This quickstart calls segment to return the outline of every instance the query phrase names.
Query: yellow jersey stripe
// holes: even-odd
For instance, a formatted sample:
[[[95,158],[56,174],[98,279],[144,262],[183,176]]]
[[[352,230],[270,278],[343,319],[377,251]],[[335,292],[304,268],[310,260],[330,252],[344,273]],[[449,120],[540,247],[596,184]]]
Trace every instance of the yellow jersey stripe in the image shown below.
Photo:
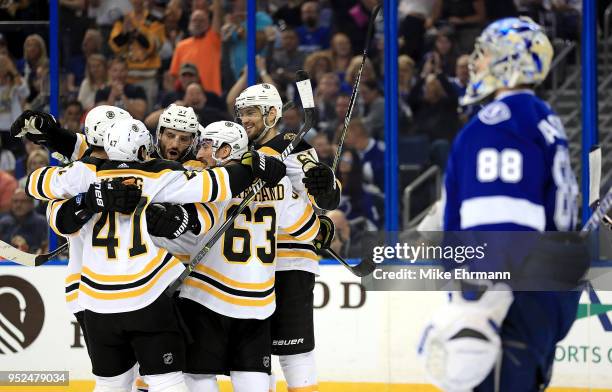
[[[86,141],[86,137],[82,135],[78,134],[77,135],[77,139],[78,137],[80,143],[78,149],[77,155],[76,158],[77,160],[82,158],[88,146],[88,145]]]
[[[210,215],[206,209],[200,203],[196,203],[195,206],[198,213],[202,218],[205,223],[205,224],[200,233],[203,233],[207,231],[212,227],[213,223],[213,222]]]
[[[203,178],[202,179],[203,185],[201,202],[206,202],[210,200],[210,198],[212,190],[211,183],[212,183],[212,179],[210,175],[207,171],[203,171],[202,174]]]
[[[257,151],[264,154],[272,156],[279,156],[280,154],[280,153],[272,148],[267,146],[260,147]]]
[[[159,172],[149,172],[141,170],[133,169],[109,169],[107,170],[102,170],[97,172],[97,177],[110,177],[133,176],[140,176],[144,177],[157,179],[166,174],[173,171],[169,169],[165,169]]]
[[[58,169],[58,167],[51,167],[45,174],[43,181],[43,188],[44,196],[49,199],[51,200],[55,199],[59,199],[59,197],[55,196],[51,190],[50,184],[51,182],[52,177]]]
[[[269,297],[262,299],[254,299],[238,298],[227,295],[223,293],[212,287],[200,282],[193,278],[188,278],[184,284],[201,290],[225,302],[235,305],[253,307],[261,307],[266,306],[270,304],[275,301],[275,295],[273,292]]]
[[[310,251],[304,250],[278,250],[277,253],[277,257],[280,258],[304,258],[313,260],[318,262],[319,258],[320,257],[316,255],[316,253]]]
[[[314,239],[316,236],[320,228],[320,223],[318,219],[316,219],[311,228],[305,233],[299,236],[294,237],[299,241],[306,241]]]
[[[55,201],[51,200],[48,206],[50,210],[48,220],[48,222],[51,228],[57,235],[61,236],[65,235],[64,234],[60,232],[56,225],[57,217],[57,211],[64,203],[68,201],[69,200],[59,200]]]
[[[209,267],[198,264],[195,269],[199,272],[201,272],[225,284],[234,288],[244,289],[251,290],[264,290],[269,289],[274,286],[275,279],[274,276],[266,282],[258,283],[242,282],[234,280],[213,269]]]
[[[120,292],[99,292],[87,286],[81,281],[79,287],[79,291],[81,291],[85,294],[93,298],[103,300],[115,300],[131,298],[141,296],[151,289],[164,274],[177,265],[181,264],[178,258],[172,257],[170,261],[165,265],[153,279],[146,284],[135,290]]]
[[[226,177],[227,173],[225,169],[221,168],[215,168],[213,170],[217,176],[219,183],[219,189],[217,195],[217,200],[226,200],[228,195],[227,194],[227,184],[228,182]]]
[[[300,217],[296,223],[287,228],[283,229],[283,231],[290,233],[292,233],[296,231],[300,228],[311,218],[312,214],[314,214],[314,209],[313,211],[312,207],[308,206],[305,210],[301,217]]]
[[[167,251],[163,249],[159,249],[157,255],[147,264],[143,270],[139,272],[134,274],[124,275],[106,275],[97,273],[91,270],[87,267],[83,265],[82,271],[82,275],[85,275],[89,278],[96,281],[105,282],[121,283],[126,282],[137,280],[147,275],[156,268],[160,261],[164,258],[167,253]]]
[[[38,183],[41,172],[46,168],[44,167],[42,168],[37,169],[32,173],[30,175],[30,180],[28,190],[31,196],[35,198],[40,200],[44,198],[38,193],[37,188]]]
[[[66,297],[66,302],[71,302],[77,300],[78,296],[78,290],[75,291],[70,294],[67,294]]]
[[[184,254],[173,254],[173,256],[180,260],[182,262],[189,262],[190,260],[190,255]]]
[[[310,385],[312,386],[298,387],[292,387],[294,388],[288,387],[288,392],[318,392],[318,385]]]
[[[65,279],[65,284],[68,285],[72,284],[80,280],[81,273],[76,273],[74,274],[68,275]]]

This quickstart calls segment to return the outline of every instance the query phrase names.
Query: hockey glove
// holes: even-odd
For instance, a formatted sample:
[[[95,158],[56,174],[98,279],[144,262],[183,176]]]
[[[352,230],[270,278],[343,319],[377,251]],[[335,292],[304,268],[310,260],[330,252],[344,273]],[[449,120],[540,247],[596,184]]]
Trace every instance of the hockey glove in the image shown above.
[[[163,237],[170,239],[176,239],[189,230],[197,234],[200,230],[200,226],[195,208],[191,209],[192,205],[181,206],[169,203],[155,203],[148,206],[145,211],[148,231],[152,236]]]
[[[302,168],[306,176],[302,180],[309,194],[316,198],[320,196],[327,195],[335,189],[335,177],[331,168],[323,163],[319,162],[309,161],[304,164]]]
[[[333,222],[330,218],[325,215],[319,215],[320,227],[319,231],[316,237],[313,242],[317,250],[329,249],[334,238],[335,228]]]
[[[21,137],[25,136],[28,140],[38,144],[44,143],[49,140],[50,134],[56,133],[61,129],[59,122],[50,114],[39,111],[26,110],[15,120],[11,126],[11,136],[16,137]]]
[[[91,184],[88,190],[82,199],[83,206],[88,210],[92,212],[96,212],[109,211],[130,214],[134,211],[140,200],[142,192],[141,188],[134,177],[114,178],[110,180],[104,180]]]
[[[242,155],[241,160],[242,164],[251,168],[254,176],[265,182],[266,187],[273,187],[277,185],[286,174],[286,167],[284,163],[273,157],[258,153],[258,152],[251,150]]]

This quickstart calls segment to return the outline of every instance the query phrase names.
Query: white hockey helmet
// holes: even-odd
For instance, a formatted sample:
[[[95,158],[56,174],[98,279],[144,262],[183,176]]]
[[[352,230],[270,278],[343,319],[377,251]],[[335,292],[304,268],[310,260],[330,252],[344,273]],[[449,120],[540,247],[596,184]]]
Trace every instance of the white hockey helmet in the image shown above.
[[[166,129],[170,129],[183,132],[187,132],[193,134],[193,143],[186,149],[181,158],[183,158],[193,150],[197,143],[200,125],[198,122],[198,118],[193,108],[174,104],[170,104],[162,113],[159,118],[156,133],[156,147],[158,154],[162,157],[161,141],[160,141],[162,132]]]
[[[523,85],[530,85],[542,82],[548,74],[553,56],[553,48],[547,36],[541,27],[528,17],[513,17],[499,20],[492,23],[483,31],[476,41],[474,51],[470,57],[470,77],[465,95],[461,100],[462,105],[472,104],[485,98],[500,88],[511,88]],[[490,57],[488,64],[477,67],[477,62],[482,62],[483,57]]]
[[[109,159],[113,160],[130,162],[137,161],[145,161],[151,153],[153,147],[151,135],[145,125],[141,121],[134,119],[129,120],[121,120],[114,123],[107,129],[104,141],[104,147]]]
[[[248,151],[248,146],[249,142],[247,134],[244,128],[240,125],[236,123],[228,121],[218,121],[208,125],[202,132],[200,136],[200,142],[204,143],[208,142],[211,143],[212,155],[213,160],[219,165],[231,160],[240,159],[242,155]],[[216,157],[217,150],[226,144],[231,148],[230,154],[225,159],[220,159]]]
[[[104,147],[104,139],[105,133],[108,127],[115,122],[121,120],[128,120],[133,118],[127,111],[117,107],[108,105],[101,105],[91,109],[86,116],[84,130],[87,142],[90,146]]]
[[[254,106],[259,107],[262,114],[265,128],[253,141],[256,142],[260,140],[267,133],[269,129],[275,126],[282,117],[282,111],[283,105],[282,100],[275,86],[267,83],[262,83],[251,86],[242,91],[236,99],[234,107],[237,117],[240,109]],[[276,118],[272,124],[266,124],[266,117],[269,111],[272,107],[276,108]]]

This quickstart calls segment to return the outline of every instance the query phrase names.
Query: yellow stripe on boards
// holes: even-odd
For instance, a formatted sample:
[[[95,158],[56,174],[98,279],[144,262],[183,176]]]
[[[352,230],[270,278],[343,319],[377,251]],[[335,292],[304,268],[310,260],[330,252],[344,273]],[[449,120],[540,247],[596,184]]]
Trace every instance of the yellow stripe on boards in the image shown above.
[[[322,382],[320,382],[318,386],[318,392],[439,392],[440,390],[430,385],[424,384],[397,384],[375,383]],[[71,380],[69,386],[41,386],[37,387],[31,386],[26,387],[0,386],[0,392],[92,392],[95,386],[95,382],[90,380]],[[546,392],[612,392],[612,389],[571,388],[557,387],[549,387]],[[232,392],[233,390],[230,381],[223,380],[219,382],[220,392]],[[280,380],[277,384],[277,392],[287,392],[286,382]]]

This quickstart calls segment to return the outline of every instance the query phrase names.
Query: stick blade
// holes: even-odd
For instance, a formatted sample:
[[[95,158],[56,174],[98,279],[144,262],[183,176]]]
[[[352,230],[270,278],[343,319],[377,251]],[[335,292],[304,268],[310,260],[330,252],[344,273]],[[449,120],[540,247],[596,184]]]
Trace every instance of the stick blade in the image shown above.
[[[36,256],[20,250],[7,243],[0,241],[0,258],[8,260],[18,264],[31,267],[36,266]]]
[[[593,145],[589,154],[589,205],[592,208],[596,207],[593,205],[599,200],[600,194],[601,172],[601,161],[602,157],[601,148],[599,145]]]
[[[355,275],[359,277],[365,277],[371,274],[376,269],[376,265],[372,260],[368,259],[364,259],[362,262],[352,267],[352,270]]]

